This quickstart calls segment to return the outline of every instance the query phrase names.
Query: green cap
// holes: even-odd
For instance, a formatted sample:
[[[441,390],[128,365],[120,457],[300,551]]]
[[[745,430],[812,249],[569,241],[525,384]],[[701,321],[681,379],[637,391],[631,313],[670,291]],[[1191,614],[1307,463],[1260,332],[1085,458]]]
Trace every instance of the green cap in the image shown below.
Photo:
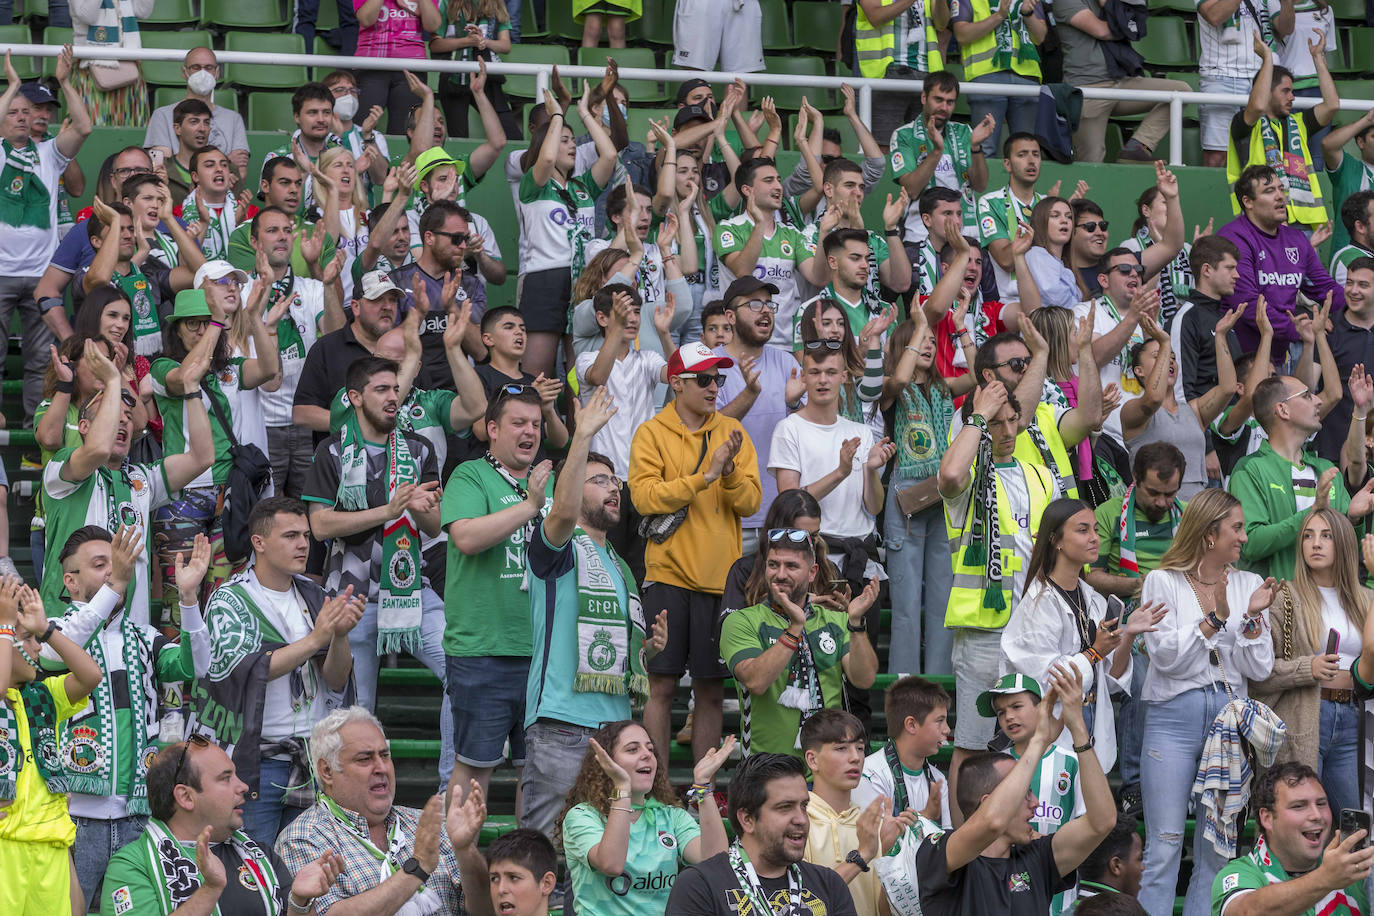
[[[431,147],[420,154],[416,159],[415,164],[417,172],[417,179],[423,179],[431,172],[442,165],[453,165],[461,176],[465,167],[464,163],[454,158],[443,147]]]
[[[1031,692],[1038,700],[1043,695],[1040,685],[1036,679],[1024,674],[1010,673],[1001,677],[992,688],[980,694],[976,700],[977,709],[982,716],[995,719],[996,713],[993,704],[994,695],[1005,695],[1023,692]]]
[[[212,315],[207,303],[205,292],[199,289],[182,290],[176,294],[174,309],[171,316],[172,321],[190,318],[208,318]]]

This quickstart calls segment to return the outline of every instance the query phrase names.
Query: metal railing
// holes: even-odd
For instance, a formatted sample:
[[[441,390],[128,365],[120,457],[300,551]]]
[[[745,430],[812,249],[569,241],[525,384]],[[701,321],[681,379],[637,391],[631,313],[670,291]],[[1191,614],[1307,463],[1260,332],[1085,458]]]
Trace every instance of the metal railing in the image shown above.
[[[913,81],[770,73],[766,71],[746,73],[634,68],[619,68],[620,78],[670,83],[699,79],[715,84],[727,84],[740,77],[753,87],[778,86],[837,90],[845,82],[856,89],[858,113],[863,122],[870,125],[873,92],[919,93],[919,85]],[[231,51],[215,51],[219,64],[280,65],[373,70],[410,70],[414,72],[477,72],[476,63],[437,59],[401,59],[330,55],[290,54]],[[1169,164],[1183,165],[1183,106],[1210,104],[1245,106],[1248,96],[1237,94],[1082,87],[1083,98],[1169,104]],[[116,49],[76,46],[73,54],[79,59],[181,62],[188,49]],[[504,62],[486,64],[489,74],[534,76],[538,95],[550,86],[552,64]],[[1039,97],[1041,86],[960,82],[961,93],[972,96]],[[0,53],[7,50],[14,56],[57,57],[61,46],[38,44],[0,44]],[[561,77],[599,79],[604,71],[600,68],[575,65],[560,67]],[[1374,109],[1374,100],[1341,99],[1340,110],[1360,112]],[[1321,99],[1297,98],[1294,107],[1299,109],[1315,107]]]

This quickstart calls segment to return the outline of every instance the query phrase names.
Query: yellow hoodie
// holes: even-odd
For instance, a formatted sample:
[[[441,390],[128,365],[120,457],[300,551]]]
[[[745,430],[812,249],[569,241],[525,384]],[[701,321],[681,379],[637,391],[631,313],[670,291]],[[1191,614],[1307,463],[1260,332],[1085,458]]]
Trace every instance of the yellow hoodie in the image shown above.
[[[689,506],[683,524],[661,544],[648,541],[645,554],[646,580],[706,593],[721,594],[730,567],[742,554],[741,520],[758,511],[763,497],[754,446],[739,421],[718,412],[709,415],[699,430],[688,430],[676,410],[676,402],[670,402],[663,410],[640,426],[632,441],[628,482],[635,509],[642,515],[665,514]],[[712,453],[738,429],[744,440],[734,459],[734,471],[708,484],[704,473],[710,465]],[[704,436],[708,437],[705,456],[697,469]]]

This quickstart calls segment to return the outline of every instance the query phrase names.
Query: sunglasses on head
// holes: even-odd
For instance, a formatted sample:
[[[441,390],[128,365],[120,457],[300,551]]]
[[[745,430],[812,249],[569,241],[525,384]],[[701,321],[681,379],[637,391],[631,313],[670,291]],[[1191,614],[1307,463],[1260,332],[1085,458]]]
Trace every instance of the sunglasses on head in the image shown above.
[[[843,345],[843,340],[837,340],[825,339],[812,341],[805,344],[806,349],[814,351],[819,350],[823,348],[832,351],[839,351]]]
[[[1108,220],[1104,219],[1098,221],[1089,221],[1081,223],[1076,227],[1090,233],[1096,231],[1100,228],[1104,232],[1108,230]]]
[[[708,388],[713,384],[719,386],[723,384],[725,375],[717,373],[707,373],[683,372],[677,377],[687,379],[693,379],[700,388],[704,389]]]
[[[211,742],[206,736],[197,733],[193,733],[187,737],[183,745],[180,758],[174,771],[172,782],[173,787],[180,784],[190,755],[191,746],[203,749],[210,746]]]
[[[805,530],[794,528],[778,528],[768,530],[767,536],[770,543],[779,543],[785,539],[795,544],[808,543],[812,535]]]
[[[1003,362],[995,364],[993,368],[999,368],[1004,366],[1011,368],[1014,372],[1021,373],[1025,372],[1030,363],[1029,357],[1017,357],[1013,357]]]

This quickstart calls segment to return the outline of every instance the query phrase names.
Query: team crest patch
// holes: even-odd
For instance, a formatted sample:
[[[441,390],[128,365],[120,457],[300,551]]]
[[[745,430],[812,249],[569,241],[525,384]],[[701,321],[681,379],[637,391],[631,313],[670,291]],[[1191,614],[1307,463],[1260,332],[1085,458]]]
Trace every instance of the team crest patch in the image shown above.
[[[238,874],[238,881],[242,887],[251,892],[257,892],[259,889],[259,883],[257,877],[247,863],[239,865]]]
[[[22,191],[23,187],[23,177],[15,177],[12,181],[10,187],[10,192],[16,194]]]
[[[139,521],[138,513],[132,503],[127,501],[120,504],[117,510],[117,516],[122,526],[131,527],[138,525]],[[141,488],[141,482],[131,480],[131,484]]]
[[[1028,871],[1009,875],[1008,880],[1008,890],[1012,893],[1025,893],[1031,891],[1031,885]]]
[[[588,664],[597,671],[607,671],[616,663],[617,653],[608,630],[604,629],[599,629],[594,632],[588,651]]]
[[[1070,776],[1067,771],[1061,770],[1057,777],[1056,784],[1057,791],[1062,795],[1068,791],[1070,784]]]
[[[1285,247],[1285,253],[1287,258],[1294,266],[1300,262],[1300,253],[1298,248],[1294,247]]]
[[[72,729],[70,741],[66,748],[65,769],[74,773],[85,774],[96,772],[102,765],[106,756],[106,750],[99,742],[98,735],[95,730],[85,726],[80,726]]]
[[[721,232],[720,240],[722,247],[730,247],[734,245],[735,241],[731,232],[727,230]]]
[[[403,536],[396,541],[397,552],[392,556],[388,572],[397,590],[403,591],[411,587],[415,581],[417,573],[416,567],[410,556],[409,551],[412,543],[408,537]]]
[[[1233,873],[1223,877],[1222,886],[1223,892],[1228,892],[1234,890],[1238,887],[1239,880],[1239,876]]]
[[[791,244],[786,241],[780,242],[780,250],[783,256],[790,257],[794,254],[794,250]]]
[[[658,832],[658,843],[666,849],[671,850],[677,848],[677,841],[674,834],[663,832]]]
[[[130,889],[127,885],[113,890],[111,898],[116,916],[130,912],[133,908]]]
[[[415,404],[410,408],[409,413],[412,418],[417,420],[423,418],[424,414],[424,407],[419,404]]]
[[[817,641],[820,649],[826,654],[831,654],[835,652],[836,648],[836,643],[833,635],[827,631],[819,634]]]

